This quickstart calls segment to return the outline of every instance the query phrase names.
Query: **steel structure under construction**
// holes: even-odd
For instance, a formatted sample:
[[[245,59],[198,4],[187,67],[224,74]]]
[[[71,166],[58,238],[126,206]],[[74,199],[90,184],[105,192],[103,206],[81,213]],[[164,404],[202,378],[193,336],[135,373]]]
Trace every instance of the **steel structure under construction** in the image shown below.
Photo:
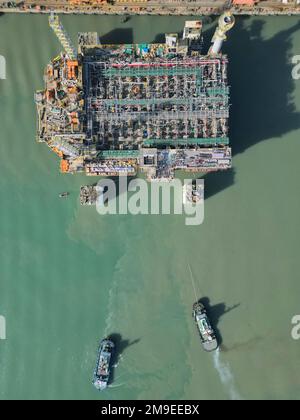
[[[171,180],[176,169],[199,172],[207,172],[231,167],[231,151],[228,138],[229,92],[227,76],[227,57],[220,52],[225,33],[234,25],[234,17],[227,11],[219,20],[219,25],[214,35],[212,47],[207,55],[201,55],[202,39],[202,21],[186,21],[182,39],[176,34],[166,34],[166,42],[162,44],[101,45],[96,33],[81,33],[78,39],[78,52],[76,56],[58,18],[52,15],[49,22],[66,50],[48,65],[45,75],[46,89],[35,94],[38,112],[38,140],[47,143],[61,158],[61,171],[66,172],[78,172],[85,171],[87,175],[135,175],[139,167],[146,172],[149,179]]]

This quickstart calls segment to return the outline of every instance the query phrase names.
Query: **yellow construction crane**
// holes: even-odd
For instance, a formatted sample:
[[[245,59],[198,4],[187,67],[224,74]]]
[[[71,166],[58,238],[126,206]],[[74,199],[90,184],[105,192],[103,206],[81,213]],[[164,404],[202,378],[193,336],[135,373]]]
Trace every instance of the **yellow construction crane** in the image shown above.
[[[51,12],[49,19],[49,24],[51,28],[52,28],[63,47],[66,53],[71,60],[75,60],[76,58],[76,51],[71,42],[71,41],[63,27],[62,23],[61,23],[58,15],[53,12]]]
[[[227,39],[226,33],[233,27],[235,23],[235,19],[233,15],[230,11],[225,11],[220,17],[218,21],[218,26],[216,30],[212,39],[213,44],[210,49],[209,51],[209,55],[218,55],[220,52],[222,47],[223,41]]]

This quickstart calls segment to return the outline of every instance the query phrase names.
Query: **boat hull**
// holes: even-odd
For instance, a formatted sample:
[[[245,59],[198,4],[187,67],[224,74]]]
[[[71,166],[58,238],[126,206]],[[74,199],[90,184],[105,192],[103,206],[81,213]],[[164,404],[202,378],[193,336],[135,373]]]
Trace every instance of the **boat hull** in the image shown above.
[[[218,346],[218,342],[214,331],[211,325],[207,315],[206,310],[204,306],[201,302],[196,302],[193,307],[193,315],[200,337],[203,348],[205,351],[210,352],[217,350]]]
[[[115,345],[112,341],[108,339],[103,339],[100,343],[99,347],[96,367],[94,373],[93,384],[97,390],[102,391],[108,387],[111,371],[111,366],[112,358],[115,346]]]

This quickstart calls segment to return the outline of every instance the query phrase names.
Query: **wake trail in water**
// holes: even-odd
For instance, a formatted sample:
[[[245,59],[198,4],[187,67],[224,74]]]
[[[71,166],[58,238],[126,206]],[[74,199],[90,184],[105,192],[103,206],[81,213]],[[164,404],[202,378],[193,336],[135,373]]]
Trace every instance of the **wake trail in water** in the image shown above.
[[[197,296],[197,292],[196,289],[193,275],[190,264],[188,264],[189,272],[190,272],[190,276],[192,283],[195,296],[196,300],[197,302],[199,298],[199,296]]]
[[[115,285],[114,283],[109,292],[108,302],[108,315],[106,319],[105,326],[104,336],[107,337],[112,328],[113,314],[113,299],[115,287]]]
[[[123,384],[109,385],[108,388],[113,389],[114,388],[118,388],[125,385],[125,383],[121,383]]]
[[[108,301],[108,305],[107,312],[108,310],[108,315],[106,319],[105,324],[104,336],[108,336],[112,329],[114,322],[115,309],[116,305],[115,306],[114,301],[117,295],[118,285],[118,281],[121,277],[122,273],[122,268],[123,260],[126,256],[129,248],[129,244],[127,244],[126,247],[122,256],[120,256],[114,268],[114,274],[113,272],[111,287],[109,291]]]
[[[242,398],[237,390],[235,386],[234,379],[232,372],[228,363],[225,363],[221,361],[220,355],[220,351],[218,348],[214,353],[213,359],[215,368],[217,371],[219,375],[221,381],[227,389],[229,391],[229,395],[232,400],[242,400]]]
[[[115,298],[117,290],[118,283],[117,276],[117,271],[120,271],[120,269],[116,267],[116,272],[112,281],[112,283],[111,287],[109,291],[108,300],[108,306],[107,310],[108,314],[105,323],[104,337],[109,336],[109,334],[112,330],[113,324],[113,319],[115,312],[114,298]]]

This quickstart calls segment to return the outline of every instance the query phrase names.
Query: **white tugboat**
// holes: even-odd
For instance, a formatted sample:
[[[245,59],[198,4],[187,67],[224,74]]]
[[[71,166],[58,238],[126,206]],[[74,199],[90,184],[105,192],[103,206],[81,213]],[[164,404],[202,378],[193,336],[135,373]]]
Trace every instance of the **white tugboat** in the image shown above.
[[[218,344],[215,333],[211,325],[207,315],[206,310],[204,306],[201,302],[198,302],[193,305],[193,316],[196,323],[204,350],[209,351],[213,351],[218,348]]]

